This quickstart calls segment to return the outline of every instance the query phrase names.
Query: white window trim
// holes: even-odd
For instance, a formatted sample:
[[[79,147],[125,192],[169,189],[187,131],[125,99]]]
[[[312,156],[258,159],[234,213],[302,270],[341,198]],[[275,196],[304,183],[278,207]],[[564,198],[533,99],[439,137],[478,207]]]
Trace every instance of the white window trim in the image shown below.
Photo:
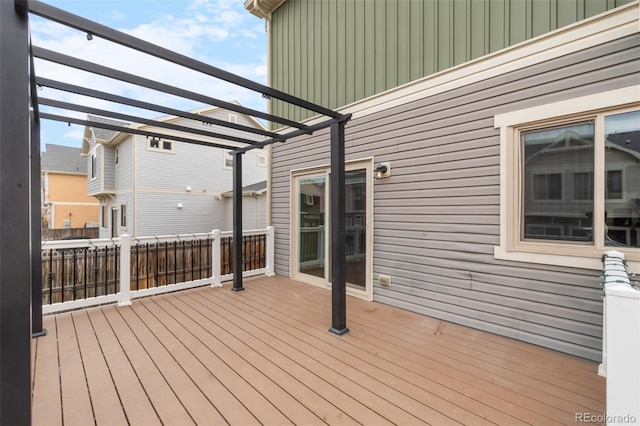
[[[96,180],[98,176],[97,171],[97,160],[98,162],[97,153],[97,148],[93,148],[89,156],[90,160],[90,164],[89,177],[90,181],[94,181]]]
[[[267,157],[266,152],[256,150],[255,152],[256,158],[256,165],[259,167],[266,167],[267,165]]]
[[[233,166],[227,166],[226,161],[229,157],[232,161],[233,159],[233,155],[232,157],[231,152],[232,151],[224,149],[226,150],[223,150],[223,165],[222,163],[223,169],[230,170],[234,169],[233,168]]]
[[[161,146],[163,146],[164,139],[160,139],[159,142],[159,147],[157,148],[151,147],[151,140],[150,138],[146,138],[146,148],[148,151],[164,153],[169,154],[174,154],[175,152],[175,141],[171,140],[166,140],[171,143],[171,149],[165,149]]]
[[[511,199],[516,192],[514,185],[520,185],[509,177],[514,176],[518,162],[514,155],[515,149],[510,148],[514,146],[517,131],[516,127],[522,127],[546,120],[561,118],[571,119],[573,115],[603,112],[609,109],[621,109],[640,105],[640,85],[624,88],[501,114],[494,116],[494,127],[500,128],[500,245],[494,247],[494,255],[496,259],[601,270],[602,266],[601,257],[604,251],[614,249],[604,246],[604,235],[595,235],[594,246],[537,242],[519,242],[519,233],[514,230],[514,219],[519,213],[518,203],[514,203]],[[617,251],[623,251],[627,255],[629,271],[633,273],[640,273],[640,249],[626,250],[616,247]],[[594,222],[604,219],[604,204],[595,203]],[[604,182],[597,182],[594,191],[594,199],[604,199]],[[596,162],[594,174],[604,176],[604,170],[598,170],[603,167]],[[603,129],[596,128],[596,134],[603,134]]]
[[[298,272],[296,267],[298,262],[296,258],[299,248],[297,233],[298,221],[299,197],[298,178],[309,176],[313,177],[321,175],[325,176],[327,192],[325,196],[330,201],[330,163],[317,166],[290,170],[290,215],[291,219],[289,225],[291,251],[289,253],[289,276],[293,279],[323,288],[331,288],[331,277],[327,276],[323,278],[316,277]],[[366,190],[369,195],[367,201],[367,212],[371,212],[365,224],[367,236],[366,249],[367,254],[366,261],[366,285],[364,291],[347,286],[347,294],[359,298],[371,301],[373,297],[373,237],[374,233],[373,206],[374,197],[373,158],[368,158],[345,161],[345,171],[362,169],[366,169]],[[325,218],[325,259],[329,258],[329,244],[331,224],[330,215]]]

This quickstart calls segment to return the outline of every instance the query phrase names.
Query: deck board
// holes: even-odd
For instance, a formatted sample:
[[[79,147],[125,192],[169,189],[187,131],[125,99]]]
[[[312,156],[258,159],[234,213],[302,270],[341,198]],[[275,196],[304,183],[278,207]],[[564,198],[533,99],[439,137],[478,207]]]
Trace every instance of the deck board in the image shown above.
[[[331,320],[331,292],[278,276],[245,279],[246,292],[230,292],[228,286],[216,289],[205,287],[140,299],[128,307],[106,306],[45,317],[43,322],[49,333],[32,343],[33,395],[33,424],[125,424],[206,425],[344,424],[469,425],[574,424],[576,412],[603,413],[605,400],[605,380],[597,375],[597,363],[384,305],[349,297],[347,303],[349,333],[338,337],[328,332]]]

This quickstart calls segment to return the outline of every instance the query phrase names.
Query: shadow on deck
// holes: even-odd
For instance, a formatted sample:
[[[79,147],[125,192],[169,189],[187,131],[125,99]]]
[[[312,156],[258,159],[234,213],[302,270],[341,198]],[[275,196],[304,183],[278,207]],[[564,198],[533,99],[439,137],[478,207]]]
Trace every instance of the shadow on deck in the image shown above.
[[[404,311],[390,306],[349,297],[347,309],[349,333],[338,338],[327,331],[331,323],[331,293],[281,276],[246,279],[244,292],[232,293],[228,286],[216,289],[206,287],[139,299],[129,307],[106,306],[45,317],[44,325],[49,335],[33,340],[33,424],[46,425],[128,424],[137,425],[163,424],[167,425],[336,424],[405,424],[536,425],[575,424],[576,413],[603,413],[605,409],[605,380],[597,375],[596,363],[528,344]]]

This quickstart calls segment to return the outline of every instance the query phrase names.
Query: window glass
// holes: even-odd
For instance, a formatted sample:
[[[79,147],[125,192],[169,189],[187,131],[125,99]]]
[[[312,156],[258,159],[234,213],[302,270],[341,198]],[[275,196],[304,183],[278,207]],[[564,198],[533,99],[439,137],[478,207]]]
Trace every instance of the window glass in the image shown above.
[[[120,211],[121,213],[121,227],[126,227],[127,225],[127,213],[126,209],[127,205],[122,203]]]
[[[605,208],[606,225],[605,230],[605,245],[612,246],[625,246],[640,247],[640,114],[640,110],[625,113],[606,116],[604,121],[605,135],[605,189],[606,193]]]
[[[554,240],[593,242],[592,223],[593,211],[594,125],[591,121],[570,124],[546,129],[522,132],[522,159],[524,175],[523,183],[524,187],[522,205],[523,218],[521,231],[524,238]]]

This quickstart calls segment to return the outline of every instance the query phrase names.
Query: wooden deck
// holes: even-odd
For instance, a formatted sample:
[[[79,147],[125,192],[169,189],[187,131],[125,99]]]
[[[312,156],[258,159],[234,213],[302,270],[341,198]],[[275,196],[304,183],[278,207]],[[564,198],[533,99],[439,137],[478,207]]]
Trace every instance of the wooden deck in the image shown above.
[[[575,413],[603,413],[605,409],[605,384],[593,362],[379,304],[348,297],[348,322],[351,332],[339,338],[329,333],[331,292],[278,276],[246,279],[244,292],[233,293],[228,286],[216,289],[206,287],[136,300],[131,307],[108,306],[45,317],[44,325],[49,335],[33,340],[33,425],[133,424],[198,425],[354,424],[373,425],[396,424],[538,425],[575,424]]]

